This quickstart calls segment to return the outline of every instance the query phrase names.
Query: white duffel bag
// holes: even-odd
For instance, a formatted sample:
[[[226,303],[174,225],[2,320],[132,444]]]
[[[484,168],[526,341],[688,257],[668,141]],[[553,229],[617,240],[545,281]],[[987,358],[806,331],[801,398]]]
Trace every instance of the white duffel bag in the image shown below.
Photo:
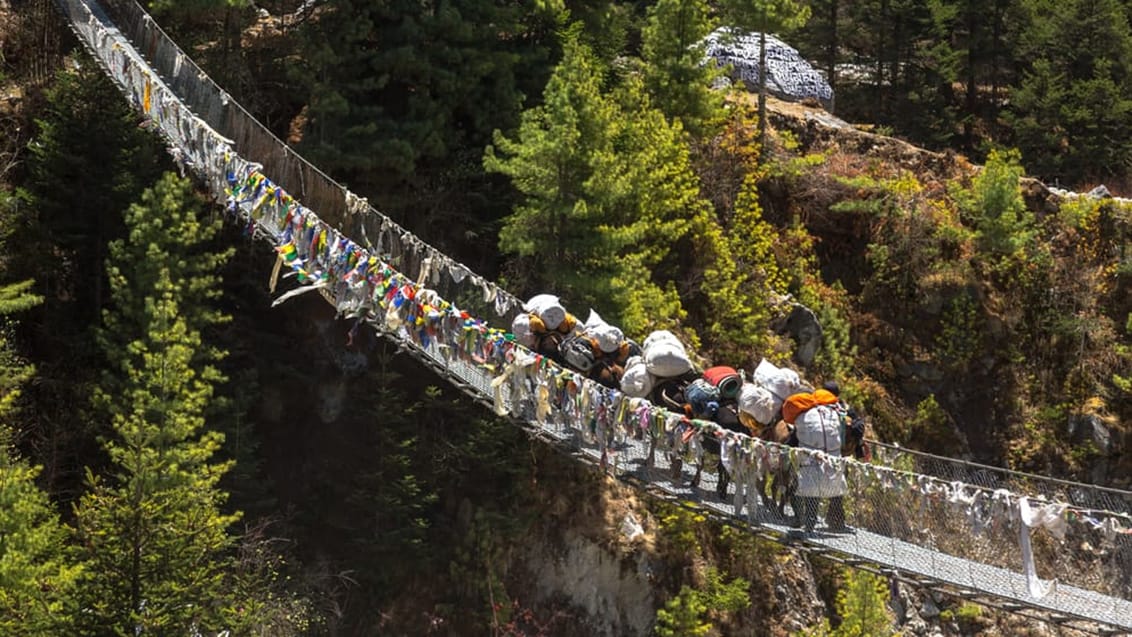
[[[543,322],[548,330],[554,330],[558,328],[566,317],[567,312],[560,302],[558,296],[547,294],[541,294],[533,297],[523,306],[526,311],[537,315]]]
[[[739,409],[753,417],[759,424],[768,425],[773,421],[782,404],[782,400],[777,398],[773,393],[761,386],[751,382],[746,382],[741,387],[738,398],[738,405]]]
[[[511,331],[516,338],[516,342],[525,347],[531,350],[535,345],[535,335],[531,329],[530,320],[530,314],[527,312],[522,312],[513,319],[511,327]]]
[[[633,356],[628,359],[621,380],[621,391],[631,397],[642,398],[651,393],[655,380],[647,370],[644,359],[640,356]]]
[[[647,371],[655,377],[666,378],[676,377],[692,371],[693,366],[684,346],[676,336],[667,330],[660,330],[650,333],[644,342],[643,351]]]
[[[796,371],[788,368],[780,368],[771,363],[764,358],[756,368],[753,377],[755,383],[767,389],[779,399],[779,404],[788,397],[805,389],[805,387]]]

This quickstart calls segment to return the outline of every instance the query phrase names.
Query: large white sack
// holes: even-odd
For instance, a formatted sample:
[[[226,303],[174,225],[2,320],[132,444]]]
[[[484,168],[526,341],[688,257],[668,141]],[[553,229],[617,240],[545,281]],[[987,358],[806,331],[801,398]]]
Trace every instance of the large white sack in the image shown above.
[[[585,331],[602,326],[609,325],[594,309],[590,308],[588,316],[582,327],[583,331]]]
[[[783,402],[767,389],[752,382],[745,382],[742,386],[738,399],[738,406],[740,410],[750,415],[760,424],[767,425],[774,419]]]
[[[830,462],[818,463],[817,461],[807,464],[801,461],[798,467],[798,484],[796,494],[801,497],[832,498],[846,495],[848,488],[844,469],[838,462]]]
[[[658,330],[649,334],[644,343],[643,354],[648,372],[657,377],[667,378],[679,376],[692,370],[693,366],[683,345],[675,335],[666,330]]]
[[[533,297],[523,306],[526,311],[536,314],[540,317],[548,330],[554,330],[558,328],[565,319],[567,313],[556,295],[545,294],[541,294]]]
[[[600,350],[605,353],[612,353],[618,350],[624,339],[624,336],[620,328],[607,324],[594,327],[586,332],[596,341]]]
[[[648,372],[643,358],[639,356],[633,356],[628,359],[621,380],[621,389],[627,396],[642,398],[651,393],[654,383],[654,379]]]
[[[756,368],[754,372],[754,382],[770,391],[781,401],[793,394],[803,390],[804,386],[797,372],[788,368],[779,368],[764,358]]]
[[[797,495],[804,497],[815,497],[826,498],[842,496],[847,492],[847,484],[843,467],[835,458],[840,457],[841,444],[840,429],[840,416],[836,409],[829,405],[819,405],[801,413],[795,424],[799,447],[825,452],[826,458],[817,458],[814,454],[798,453],[798,484]]]
[[[647,371],[655,376],[665,378],[677,377],[689,372],[694,368],[684,349],[668,343],[655,344],[644,353]]]
[[[582,328],[583,332],[595,340],[600,350],[605,353],[611,353],[617,350],[624,340],[624,335],[621,329],[608,323],[595,311],[591,308],[589,314]]]
[[[795,423],[795,429],[798,440],[799,446],[823,451],[831,455],[840,455],[841,445],[841,423],[840,414],[833,405],[817,405],[800,414]]]
[[[667,330],[657,330],[650,333],[643,342],[642,349],[647,351],[653,344],[668,343],[674,344],[684,349],[682,342],[671,332]]]
[[[529,349],[533,348],[535,344],[535,336],[531,329],[530,322],[530,314],[526,312],[522,312],[515,317],[512,322],[511,331],[515,336],[518,343]]]

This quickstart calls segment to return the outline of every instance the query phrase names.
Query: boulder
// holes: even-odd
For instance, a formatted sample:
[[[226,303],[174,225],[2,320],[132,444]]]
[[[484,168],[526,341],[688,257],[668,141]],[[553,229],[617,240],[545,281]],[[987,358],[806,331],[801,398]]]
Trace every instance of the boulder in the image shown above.
[[[793,303],[790,312],[776,321],[772,322],[772,326],[778,334],[788,334],[795,340],[796,348],[793,357],[794,361],[804,367],[810,366],[822,344],[822,327],[815,313],[800,303]]]
[[[769,93],[783,100],[798,102],[808,99],[815,99],[828,110],[832,107],[833,91],[827,80],[793,48],[774,36],[767,34],[766,39],[767,86]],[[704,41],[705,55],[719,65],[732,65],[731,77],[735,80],[741,80],[749,91],[756,92],[759,86],[759,32],[744,32],[728,27],[720,27],[707,36]]]
[[[1103,417],[1095,413],[1085,413],[1070,416],[1069,421],[1069,435],[1072,441],[1078,444],[1088,442],[1092,442],[1103,456],[1113,452],[1114,448],[1112,434]]]

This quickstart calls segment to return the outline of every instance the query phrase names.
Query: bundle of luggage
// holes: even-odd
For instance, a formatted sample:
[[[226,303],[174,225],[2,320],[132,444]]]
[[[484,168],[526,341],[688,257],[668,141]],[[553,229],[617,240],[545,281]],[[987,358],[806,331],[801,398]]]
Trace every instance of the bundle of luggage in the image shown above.
[[[712,421],[728,429],[758,436],[768,426],[783,420],[793,428],[796,419],[812,406],[838,403],[837,395],[825,389],[815,391],[790,368],[780,368],[763,358],[750,378],[729,366],[713,366],[701,371],[696,368],[684,345],[674,333],[666,330],[652,331],[640,346],[624,335],[621,329],[606,322],[592,308],[585,322],[581,322],[565,308],[556,295],[539,294],[529,300],[512,323],[512,332],[520,344],[607,387],[619,389],[629,396],[642,398],[690,418]],[[849,437],[863,438],[864,421],[853,414],[845,419]],[[705,440],[709,452],[717,441]]]
[[[756,369],[751,381],[731,366],[712,366],[700,372],[695,369],[681,342],[670,332],[658,330],[645,339],[642,358],[628,361],[621,385],[622,391],[631,396],[648,398],[652,402],[692,418],[716,421],[723,426],[747,433],[757,434],[761,428],[778,421],[785,398],[807,387],[793,369],[776,367],[764,359]]]
[[[632,340],[625,337],[621,329],[608,323],[592,309],[585,323],[580,323],[576,317],[565,309],[557,296],[546,294],[533,296],[523,307],[523,312],[516,316],[512,323],[512,332],[519,343],[531,350],[610,388],[619,388],[629,359],[640,354],[640,348]]]

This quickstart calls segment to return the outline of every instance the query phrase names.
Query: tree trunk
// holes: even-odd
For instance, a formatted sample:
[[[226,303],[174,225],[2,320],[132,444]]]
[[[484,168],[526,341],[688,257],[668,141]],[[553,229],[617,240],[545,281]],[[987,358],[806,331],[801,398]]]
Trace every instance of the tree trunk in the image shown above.
[[[828,17],[830,22],[829,40],[828,45],[827,76],[831,91],[831,97],[829,107],[831,113],[835,113],[836,85],[836,78],[837,80],[836,68],[839,44],[838,38],[839,34],[838,24],[839,0],[830,0]]]
[[[759,130],[759,147],[758,156],[760,164],[764,158],[767,138],[766,111],[766,85],[767,81],[766,64],[766,19],[764,14],[760,31],[759,60],[758,122]]]
[[[976,49],[976,32],[978,28],[977,11],[976,3],[969,0],[966,6],[967,55],[965,109],[965,115],[963,119],[963,127],[964,147],[969,153],[974,146],[974,120],[977,116],[977,81],[976,64],[978,53]]]

